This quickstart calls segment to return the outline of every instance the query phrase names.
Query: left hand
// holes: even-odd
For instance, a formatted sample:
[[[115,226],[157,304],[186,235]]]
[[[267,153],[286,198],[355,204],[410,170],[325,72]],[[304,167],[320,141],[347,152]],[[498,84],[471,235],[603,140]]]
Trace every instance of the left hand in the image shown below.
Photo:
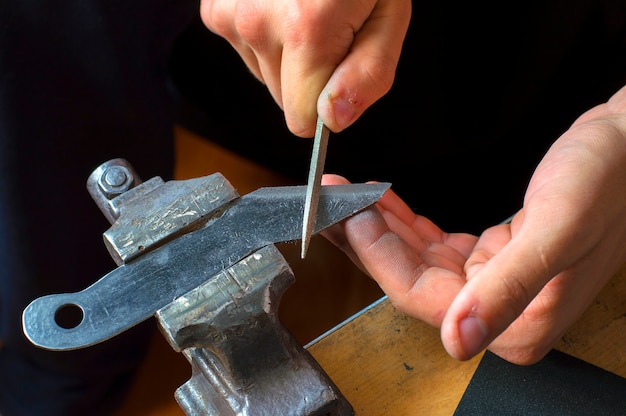
[[[344,250],[359,265],[376,280],[396,307],[409,315],[441,328],[442,343],[451,356],[461,360],[469,359],[486,347],[508,361],[519,364],[531,364],[542,358],[590,304],[602,288],[626,260],[626,86],[607,102],[585,113],[554,143],[537,168],[526,191],[523,207],[509,224],[497,225],[488,229],[479,237],[463,234],[447,234],[423,217],[415,214],[390,190],[377,205],[326,231],[324,235]],[[325,175],[324,184],[346,183],[341,177]]]

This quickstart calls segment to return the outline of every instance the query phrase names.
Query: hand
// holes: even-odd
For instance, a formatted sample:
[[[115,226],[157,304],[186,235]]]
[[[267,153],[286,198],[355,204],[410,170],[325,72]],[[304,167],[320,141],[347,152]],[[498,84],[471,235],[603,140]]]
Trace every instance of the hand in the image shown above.
[[[274,99],[284,111],[288,127],[294,134],[304,137],[312,137],[318,112],[330,130],[337,132],[352,124],[367,108],[388,91],[392,84],[403,41],[409,24],[411,9],[411,0],[286,0],[266,1],[244,0],[202,0],[200,12],[204,23],[212,31],[228,40],[241,56],[254,75],[266,84]]]
[[[390,190],[376,206],[351,218],[323,233],[326,237],[347,252],[349,256],[376,280],[398,309],[414,317],[441,328],[442,343],[450,355],[459,360],[469,359],[486,347],[508,361],[519,364],[531,364],[542,358],[590,304],[602,288],[626,260],[626,86],[607,102],[585,113],[554,143],[537,168],[526,191],[523,207],[509,223],[488,228],[479,238],[469,235],[445,233],[425,218],[416,215]],[[343,178],[326,175],[324,184],[345,183]]]

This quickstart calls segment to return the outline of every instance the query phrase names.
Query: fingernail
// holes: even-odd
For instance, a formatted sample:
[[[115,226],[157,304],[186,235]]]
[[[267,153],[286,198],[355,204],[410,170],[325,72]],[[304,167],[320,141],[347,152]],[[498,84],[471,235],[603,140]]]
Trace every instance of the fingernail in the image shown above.
[[[356,113],[354,106],[354,104],[352,100],[342,96],[342,97],[332,101],[333,106],[333,110],[336,122],[342,128],[344,128],[351,124]]]
[[[332,93],[330,88],[328,86],[327,89],[323,92],[321,96],[326,98],[325,103],[322,103],[322,107],[331,114],[327,114],[333,118],[337,129],[342,130],[350,125],[354,120],[357,114],[356,109],[357,103],[355,97],[348,93]]]
[[[465,271],[465,275],[467,280],[469,281],[470,280],[481,270],[484,265],[484,263],[475,263],[467,268]]]
[[[459,323],[459,331],[460,341],[467,358],[470,358],[477,354],[485,348],[484,344],[487,338],[488,333],[487,326],[483,320],[479,317],[470,315],[463,319]]]

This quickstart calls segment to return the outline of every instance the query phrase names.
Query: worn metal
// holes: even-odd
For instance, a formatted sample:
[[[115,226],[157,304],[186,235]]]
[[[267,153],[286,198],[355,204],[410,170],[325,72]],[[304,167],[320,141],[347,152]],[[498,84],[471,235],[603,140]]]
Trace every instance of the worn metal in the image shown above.
[[[135,198],[138,193],[153,189],[163,184],[162,179],[157,177],[150,181],[150,184],[142,184],[142,180],[129,162],[124,159],[118,158],[104,163],[94,170],[87,180],[87,190],[104,215],[110,223],[114,223],[120,214],[120,206],[125,205],[125,202]]]
[[[143,183],[125,160],[117,159],[98,168],[88,180],[88,188],[101,210],[114,224],[104,235],[107,247],[120,266],[81,292],[45,296],[33,301],[23,312],[23,332],[35,345],[52,350],[67,350],[85,347],[104,341],[156,314],[165,336],[175,349],[184,353],[194,368],[193,378],[175,394],[182,408],[190,415],[213,414],[251,415],[255,414],[348,415],[353,411],[319,366],[281,325],[276,315],[280,296],[294,278],[287,264],[272,244],[299,239],[306,187],[263,188],[241,197],[220,174],[184,181],[164,182],[157,177]],[[356,185],[322,187],[313,234],[375,203],[388,188],[390,184]],[[119,194],[106,187],[127,188]],[[60,316],[74,316],[73,321],[62,320]]]
[[[181,350],[193,368],[192,377],[176,391],[175,398],[187,415],[320,415],[353,415],[352,408],[320,366],[302,346],[291,336],[278,319],[278,309],[281,295],[296,280],[289,266],[275,246],[271,245],[259,250],[158,311],[156,315],[166,338],[177,352]]]
[[[108,339],[146,319],[173,300],[209,279],[217,273],[231,266],[256,250],[270,244],[296,240],[300,237],[302,212],[305,192],[304,186],[290,187],[262,188],[233,201],[221,216],[199,229],[180,236],[165,244],[116,268],[89,287],[78,293],[49,295],[36,299],[25,309],[23,320],[25,334],[35,345],[54,350],[82,348]],[[389,186],[385,184],[368,185],[357,184],[324,187],[320,196],[320,208],[314,232],[318,232],[377,201]],[[84,314],[84,320],[74,328],[62,328],[55,322],[55,313],[62,308],[79,308]]]
[[[122,206],[123,214],[103,235],[106,247],[118,265],[125,263],[162,245],[179,236],[204,225],[211,220],[219,217],[227,203],[238,197],[237,193],[221,174],[214,174],[209,176],[182,181],[170,181],[150,191],[136,197],[132,204]]]

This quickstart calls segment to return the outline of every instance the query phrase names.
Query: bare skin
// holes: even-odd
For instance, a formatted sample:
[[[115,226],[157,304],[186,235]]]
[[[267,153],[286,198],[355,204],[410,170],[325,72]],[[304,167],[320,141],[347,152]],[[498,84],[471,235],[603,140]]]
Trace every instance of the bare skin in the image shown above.
[[[349,126],[372,104],[386,93],[393,83],[402,45],[409,23],[411,12],[410,0],[287,0],[268,1],[248,0],[201,0],[201,17],[209,29],[225,38],[237,51],[253,74],[266,85],[277,103],[284,111],[287,126],[295,135],[312,138],[318,113],[332,131],[337,132]]]
[[[450,355],[462,361],[487,348],[513,363],[530,364],[542,358],[590,303],[626,258],[626,86],[605,103],[584,113],[553,145],[537,168],[526,191],[523,205],[510,224],[495,225],[478,236],[447,233],[425,218],[413,213],[394,192],[388,192],[377,206],[351,218],[325,234],[378,282],[398,309],[441,329],[442,342]],[[206,26],[229,41],[255,76],[265,84],[285,114],[286,124],[295,135],[312,137],[318,113],[329,128],[337,133],[350,125],[391,88],[411,13],[411,0],[275,0],[201,0],[201,15]],[[345,183],[344,178],[326,175],[324,184]]]
[[[602,288],[626,260],[626,86],[606,103],[586,112],[556,141],[538,166],[526,191],[523,207],[509,224],[497,225],[486,230],[479,236],[446,233],[424,217],[415,214],[390,190],[374,208],[353,217],[325,233],[326,237],[340,247],[378,283],[398,309],[409,315],[441,328],[442,342],[449,354],[459,360],[469,359],[486,348],[512,363],[532,364],[543,357],[590,304]],[[325,175],[324,184],[347,183],[343,177]]]

